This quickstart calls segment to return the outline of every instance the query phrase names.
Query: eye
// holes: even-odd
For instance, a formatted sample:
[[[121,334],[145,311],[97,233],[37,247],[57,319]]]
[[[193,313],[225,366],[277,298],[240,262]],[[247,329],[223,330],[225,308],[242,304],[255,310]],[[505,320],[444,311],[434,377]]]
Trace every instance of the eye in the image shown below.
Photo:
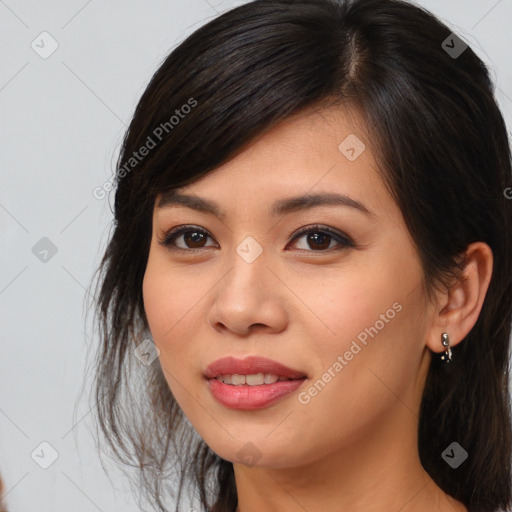
[[[172,250],[191,250],[204,248],[203,242],[210,236],[205,230],[192,226],[181,226],[171,230],[165,234],[164,238],[157,243]],[[175,241],[181,237],[187,243],[192,244],[192,247],[182,247],[176,246]]]
[[[328,252],[324,249],[332,249],[331,242],[336,241],[340,247],[336,250],[356,246],[349,237],[327,227],[316,225],[303,228],[294,234],[291,241],[293,242],[307,235],[306,244],[315,250],[311,251],[301,248],[309,252]],[[193,226],[187,225],[172,229],[164,235],[163,239],[158,241],[159,244],[171,250],[191,251],[211,247],[204,244],[207,239],[211,238],[207,231]],[[181,238],[186,246],[179,246],[176,242]]]
[[[307,235],[306,240],[306,244],[310,247],[314,248],[316,250],[308,252],[328,252],[321,249],[331,249],[331,242],[333,241],[337,242],[339,246],[337,250],[350,247],[355,247],[355,245],[350,238],[343,234],[324,226],[316,225],[302,228],[294,235],[292,242],[301,238]]]

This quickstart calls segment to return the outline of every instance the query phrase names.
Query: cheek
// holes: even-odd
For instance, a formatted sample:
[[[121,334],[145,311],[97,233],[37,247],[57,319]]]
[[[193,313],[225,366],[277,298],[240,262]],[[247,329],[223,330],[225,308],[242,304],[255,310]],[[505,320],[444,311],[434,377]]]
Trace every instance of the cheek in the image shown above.
[[[160,270],[159,265],[153,262],[150,257],[147,266],[142,285],[144,308],[151,332],[157,342],[166,328],[168,329],[171,318],[167,315],[172,310],[174,305],[169,303],[172,301],[172,295],[169,293],[170,289],[167,285],[167,277],[165,272]]]
[[[345,272],[336,271],[325,278],[316,293],[311,293],[311,283],[306,281],[302,283],[303,289],[299,294],[308,298],[305,302],[310,310],[302,316],[300,323],[309,324],[311,346],[310,350],[315,353],[324,353],[332,358],[332,354],[342,354],[349,349],[353,340],[358,339],[363,343],[374,333],[388,330],[388,325],[393,322],[400,308],[401,290],[394,287],[386,276],[390,275],[389,270],[379,269],[374,266],[374,272],[370,267],[364,272],[349,271]],[[312,337],[314,324],[317,326],[317,335]],[[324,365],[330,362],[322,357]]]
[[[315,379],[321,379],[317,387],[321,392],[326,403],[344,401],[347,407],[368,403],[377,404],[383,397],[379,389],[386,390],[386,383],[397,393],[405,392],[410,383],[414,382],[420,363],[425,326],[421,282],[421,270],[412,259],[406,261],[390,258],[382,258],[365,267],[364,272],[351,268],[350,272],[332,274],[331,279],[324,279],[317,294],[309,294],[307,322],[309,335],[304,337],[304,353],[317,359]],[[303,400],[316,396],[317,390],[312,389]],[[304,282],[302,293],[312,284]],[[346,396],[349,389],[351,397]]]
[[[304,460],[314,460],[322,454],[328,454],[334,446],[347,446],[371,434],[390,412],[402,409],[406,415],[411,414],[408,407],[414,408],[413,391],[420,361],[421,346],[413,340],[421,338],[421,323],[408,316],[414,308],[403,300],[394,301],[394,295],[387,300],[378,295],[362,297],[358,295],[352,295],[332,325],[337,334],[335,341],[328,343],[318,342],[314,353],[321,351],[322,366],[299,397],[293,417],[293,425],[286,423],[287,429],[276,429],[272,441],[276,445],[290,443],[294,440],[305,449],[299,456]],[[357,307],[356,298],[367,306]],[[317,436],[322,431],[322,437]]]
[[[142,284],[144,306],[150,329],[154,337],[155,343],[163,345],[171,342],[177,332],[182,326],[186,316],[193,313],[192,309],[198,302],[203,292],[197,287],[198,283],[194,281],[194,286],[191,286],[191,281],[185,277],[184,272],[180,272],[178,268],[171,268],[168,262],[160,258],[150,256]]]
[[[197,370],[199,349],[192,340],[201,338],[199,331],[204,315],[201,305],[211,287],[206,279],[197,279],[190,275],[185,269],[170,265],[165,259],[156,257],[149,259],[142,286],[144,306],[153,341],[160,352],[159,359],[165,377],[173,394],[182,407],[187,404],[188,392],[192,392],[194,379],[198,378],[198,373],[191,372],[191,368]]]

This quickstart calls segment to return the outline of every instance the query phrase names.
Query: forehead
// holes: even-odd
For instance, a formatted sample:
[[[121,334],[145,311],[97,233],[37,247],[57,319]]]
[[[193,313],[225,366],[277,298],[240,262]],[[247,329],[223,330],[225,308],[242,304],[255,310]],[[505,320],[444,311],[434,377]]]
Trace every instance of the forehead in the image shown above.
[[[257,204],[272,216],[283,215],[303,207],[327,204],[349,206],[371,216],[372,206],[392,200],[382,183],[375,159],[371,148],[372,144],[363,130],[359,116],[346,108],[311,110],[289,117],[255,139],[228,162],[188,185],[157,195],[156,208],[166,209],[178,206],[192,208],[224,219],[229,208],[222,205],[236,203],[242,208]]]

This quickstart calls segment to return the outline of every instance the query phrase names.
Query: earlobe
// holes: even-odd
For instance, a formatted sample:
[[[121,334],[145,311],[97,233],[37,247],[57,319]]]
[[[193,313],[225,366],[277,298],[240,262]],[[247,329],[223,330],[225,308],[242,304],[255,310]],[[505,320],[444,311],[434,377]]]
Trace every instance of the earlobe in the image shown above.
[[[435,310],[431,329],[427,337],[427,346],[434,352],[439,353],[445,351],[445,357],[448,351],[442,342],[444,332],[448,335],[449,344],[452,349],[465,338],[477,322],[492,277],[493,261],[492,251],[488,245],[482,242],[476,242],[469,245],[466,251],[466,264],[460,279],[455,282],[448,291],[444,292],[439,299],[440,308]]]

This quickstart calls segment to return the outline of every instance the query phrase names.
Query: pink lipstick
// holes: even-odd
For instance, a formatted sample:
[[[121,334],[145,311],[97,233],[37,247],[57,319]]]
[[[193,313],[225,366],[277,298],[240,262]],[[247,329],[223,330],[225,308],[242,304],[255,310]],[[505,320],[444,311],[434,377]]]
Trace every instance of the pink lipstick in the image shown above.
[[[305,373],[288,367],[280,363],[266,358],[251,356],[244,359],[237,359],[233,357],[226,357],[218,360],[208,366],[204,373],[210,390],[215,399],[228,408],[250,410],[262,408],[274,403],[297,390],[304,382],[307,377]]]

